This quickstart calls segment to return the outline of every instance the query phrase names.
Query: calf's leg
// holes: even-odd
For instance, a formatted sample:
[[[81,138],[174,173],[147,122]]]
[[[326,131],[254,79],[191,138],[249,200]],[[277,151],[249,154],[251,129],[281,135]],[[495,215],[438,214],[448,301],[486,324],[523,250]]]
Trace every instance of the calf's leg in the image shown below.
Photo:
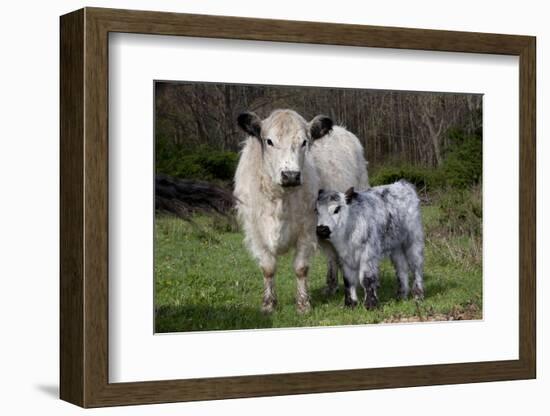
[[[406,256],[401,248],[396,248],[391,254],[391,258],[396,274],[398,286],[397,297],[401,299],[407,299],[409,292],[409,267]]]
[[[357,283],[357,271],[352,270],[344,266],[343,271],[343,276],[345,292],[345,297],[344,306],[354,308],[357,304],[357,295],[356,291]]]
[[[378,272],[378,265],[376,260],[370,260],[360,269],[360,282],[363,288],[365,293],[364,302],[365,307],[370,310],[376,308],[378,305],[378,301],[377,290],[379,281]]]
[[[406,254],[409,266],[413,274],[414,278],[412,289],[412,293],[415,299],[420,300],[424,299],[423,269],[424,258],[423,253],[423,244],[419,242],[415,242],[408,247],[406,251]]]

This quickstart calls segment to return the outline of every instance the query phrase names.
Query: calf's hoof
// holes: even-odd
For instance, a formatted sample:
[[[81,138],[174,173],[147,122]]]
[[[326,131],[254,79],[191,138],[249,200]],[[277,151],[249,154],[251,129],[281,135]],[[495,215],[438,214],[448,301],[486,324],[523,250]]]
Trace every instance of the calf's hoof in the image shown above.
[[[344,305],[346,308],[350,308],[352,309],[356,307],[358,303],[357,300],[354,300],[350,298],[346,298],[344,304]]]
[[[372,310],[378,307],[378,299],[376,298],[366,298],[364,302],[364,307],[368,310]]]
[[[310,298],[298,298],[296,302],[296,308],[298,313],[303,314],[309,313],[311,309],[311,305],[309,299]]]
[[[323,290],[324,295],[327,296],[334,296],[338,291],[338,286],[337,284],[335,285],[327,285]]]
[[[413,286],[412,291],[413,296],[415,300],[420,301],[422,301],[424,298],[424,291],[422,287],[417,286]]]
[[[407,300],[408,296],[408,292],[403,291],[399,290],[398,289],[395,296],[398,301],[402,301]]]

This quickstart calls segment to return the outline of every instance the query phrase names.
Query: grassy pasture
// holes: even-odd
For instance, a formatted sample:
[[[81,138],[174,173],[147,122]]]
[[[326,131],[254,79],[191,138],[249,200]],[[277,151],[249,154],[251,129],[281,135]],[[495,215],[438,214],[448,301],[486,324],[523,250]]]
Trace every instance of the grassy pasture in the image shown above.
[[[397,301],[394,296],[396,285],[393,268],[388,259],[383,262],[381,268],[380,306],[377,310],[368,311],[361,307],[350,309],[343,307],[343,285],[340,277],[340,291],[335,295],[328,297],[324,294],[326,263],[321,253],[316,255],[310,270],[309,284],[313,309],[306,316],[296,313],[294,302],[296,283],[292,268],[292,253],[280,258],[276,280],[276,286],[279,304],[277,309],[271,316],[260,312],[263,283],[259,268],[244,247],[243,236],[231,222],[214,216],[194,216],[189,222],[170,216],[157,215],[155,226],[155,332],[173,332],[267,328],[322,326],[439,320],[482,319],[482,270],[480,237],[453,234],[443,231],[441,226],[443,210],[437,201],[422,207],[426,239],[425,264],[425,281],[426,297],[423,302]]]

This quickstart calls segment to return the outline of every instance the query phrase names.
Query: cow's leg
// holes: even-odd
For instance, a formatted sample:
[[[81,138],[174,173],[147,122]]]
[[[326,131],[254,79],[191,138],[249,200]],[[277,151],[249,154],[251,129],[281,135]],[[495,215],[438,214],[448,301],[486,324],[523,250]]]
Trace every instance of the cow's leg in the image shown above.
[[[263,274],[264,284],[264,291],[262,305],[262,311],[266,313],[271,313],[275,308],[277,304],[277,299],[275,290],[274,281],[276,269],[276,258],[266,253],[262,258],[260,262],[260,266],[262,270]]]
[[[396,274],[397,281],[398,285],[397,296],[400,299],[407,299],[409,292],[409,267],[407,259],[401,247],[394,250],[391,254],[391,258]]]
[[[377,289],[379,281],[378,270],[378,259],[370,259],[361,265],[359,279],[360,277],[360,282],[365,292],[364,303],[365,307],[370,310],[375,308],[378,306],[378,302]]]
[[[338,256],[331,243],[323,240],[319,240],[319,244],[327,259],[327,268],[326,281],[325,294],[330,296],[335,294],[338,290]]]
[[[296,306],[298,313],[307,313],[311,308],[310,299],[308,291],[307,276],[309,267],[305,266],[300,268],[296,269],[297,285]]]
[[[298,313],[307,313],[311,309],[310,298],[308,290],[308,282],[307,280],[310,262],[310,259],[313,253],[314,247],[312,244],[304,243],[306,244],[298,244],[296,251],[296,256],[294,260],[294,268],[297,280],[296,306]]]

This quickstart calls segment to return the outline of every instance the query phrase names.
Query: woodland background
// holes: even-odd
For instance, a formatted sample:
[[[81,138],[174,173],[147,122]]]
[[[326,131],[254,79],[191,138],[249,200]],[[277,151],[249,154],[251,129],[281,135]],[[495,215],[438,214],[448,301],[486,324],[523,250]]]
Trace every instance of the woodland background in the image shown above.
[[[156,82],[155,87],[155,138],[156,200],[157,214],[155,224],[155,327],[157,332],[356,324],[436,320],[479,319],[482,315],[482,96],[470,94],[273,86]],[[243,234],[235,222],[231,192],[241,143],[246,137],[235,121],[242,111],[253,111],[263,118],[276,108],[292,108],[309,120],[320,113],[330,116],[336,124],[344,125],[357,136],[364,146],[371,185],[387,184],[403,178],[415,184],[422,201],[422,214],[426,238],[425,277],[426,298],[421,304],[412,300],[395,302],[395,281],[391,264],[384,262],[381,269],[380,308],[372,311],[343,309],[341,295],[328,297],[323,293],[326,265],[321,255],[316,256],[310,270],[309,280],[314,311],[306,316],[297,316],[294,306],[295,281],[291,266],[291,254],[280,259],[276,284],[281,307],[269,317],[259,312],[262,289],[262,280],[256,264],[243,246]]]
[[[440,177],[440,182],[447,180],[453,185],[467,186],[480,180],[481,170],[482,96],[474,94],[437,93],[325,88],[268,86],[201,83],[175,83],[157,82],[155,88],[157,171],[178,177],[229,180],[236,164],[240,144],[245,136],[236,123],[237,114],[244,111],[253,111],[263,118],[276,108],[292,108],[309,120],[319,113],[331,116],[336,124],[344,125],[359,138],[364,146],[371,176],[385,167],[406,169],[405,176],[430,176],[429,169],[444,168],[446,178]],[[458,156],[462,165],[455,163]],[[435,177],[427,182],[438,182]],[[414,183],[420,179],[412,177]]]

